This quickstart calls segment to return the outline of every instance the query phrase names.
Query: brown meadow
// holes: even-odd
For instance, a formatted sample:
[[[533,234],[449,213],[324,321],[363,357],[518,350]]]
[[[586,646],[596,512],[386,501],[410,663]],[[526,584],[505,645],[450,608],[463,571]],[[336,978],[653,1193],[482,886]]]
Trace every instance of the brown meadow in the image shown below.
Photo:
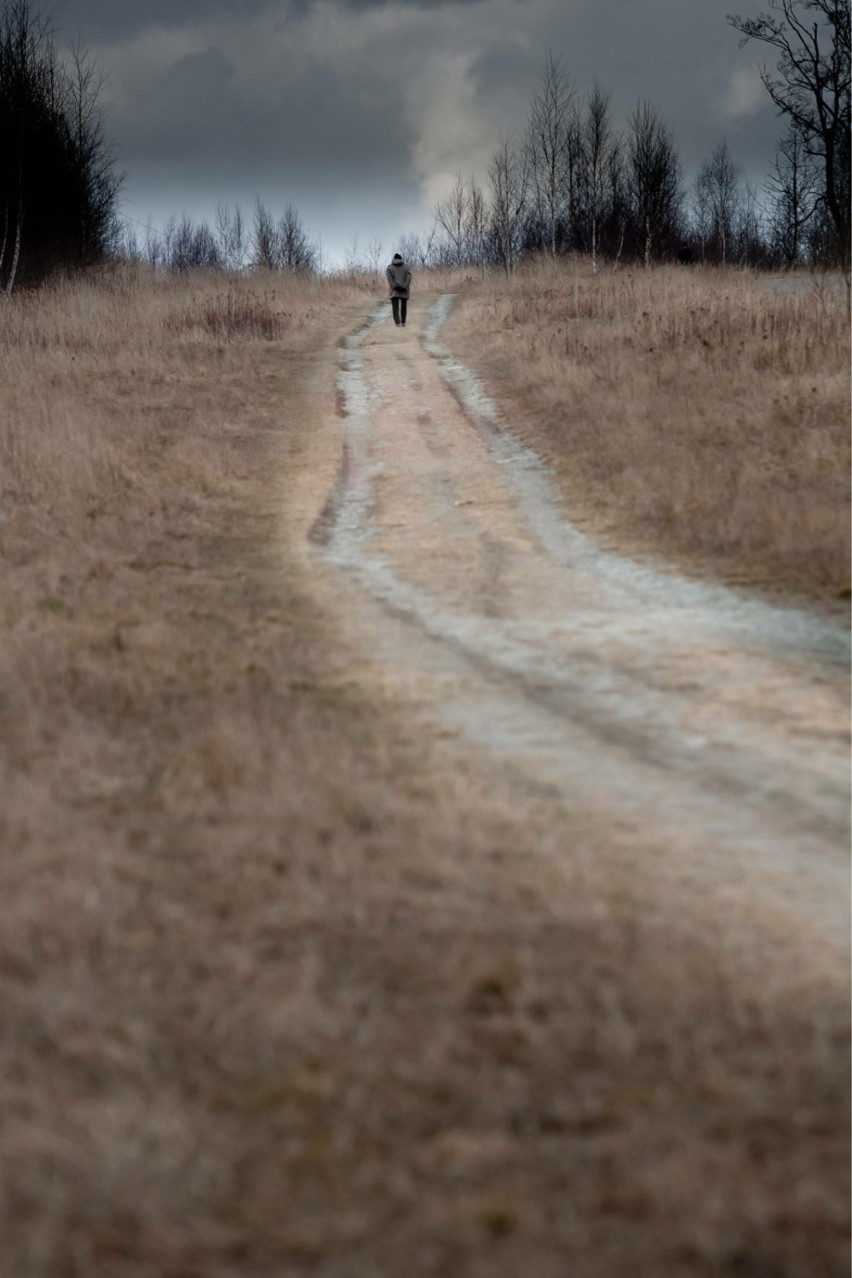
[[[846,291],[837,278],[768,279],[755,273],[695,267],[592,273],[584,262],[539,264],[509,280],[491,280],[464,296],[449,332],[510,407],[508,420],[548,456],[565,488],[570,516],[613,544],[679,561],[691,570],[766,589],[828,599],[849,589],[849,333]]]
[[[358,280],[163,278],[117,273],[0,303],[0,1274],[5,1278],[240,1278],[391,1275],[686,1278],[831,1278],[847,1271],[846,1000],[842,979],[828,980],[818,946],[793,945],[780,924],[737,939],[658,872],[654,856],[582,809],[518,799],[501,769],[427,732],[370,680],[353,675],[342,637],[312,596],[301,547],[339,465],[333,377],[335,343],[362,321],[381,289]],[[847,442],[841,429],[843,316],[826,296],[779,297],[736,275],[587,278],[543,270],[506,282],[432,281],[465,292],[454,334],[553,464],[579,514],[621,546],[669,547],[704,569],[823,596],[840,588]]]

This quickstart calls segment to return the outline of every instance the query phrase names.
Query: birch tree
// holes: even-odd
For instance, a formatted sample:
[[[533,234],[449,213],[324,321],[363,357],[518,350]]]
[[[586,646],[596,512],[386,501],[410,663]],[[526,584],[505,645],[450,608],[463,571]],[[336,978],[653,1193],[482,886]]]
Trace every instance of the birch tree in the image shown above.
[[[715,149],[710,160],[703,165],[698,175],[696,186],[704,202],[703,213],[706,224],[707,237],[711,242],[716,260],[726,265],[740,203],[740,181],[738,171],[731,158],[726,142],[722,141]]]
[[[512,274],[522,251],[527,207],[529,196],[529,179],[526,150],[517,151],[509,138],[502,135],[497,149],[492,156],[488,172],[488,183],[490,195],[490,240],[493,259],[507,274]]]
[[[447,264],[457,267],[464,263],[468,230],[468,197],[465,183],[461,175],[457,175],[452,187],[445,197],[437,201],[433,210],[436,223],[443,233],[444,247],[444,254]]]
[[[653,106],[646,101],[639,104],[630,118],[627,148],[633,217],[639,252],[646,268],[677,236],[681,200],[679,159],[669,130]]]
[[[591,256],[593,273],[597,274],[601,240],[601,228],[608,209],[612,163],[617,145],[610,117],[610,93],[596,80],[589,96],[579,131],[580,182],[585,244]]]
[[[549,54],[540,74],[539,83],[530,105],[526,142],[526,149],[531,191],[541,239],[541,247],[555,257],[559,244],[560,225],[567,223],[570,212],[569,199],[573,178],[574,149],[573,145],[576,134],[575,94],[561,60]]]
[[[248,248],[245,220],[239,203],[232,209],[228,203],[217,205],[216,216],[216,235],[218,252],[223,265],[230,270],[239,271],[244,269],[247,264]]]

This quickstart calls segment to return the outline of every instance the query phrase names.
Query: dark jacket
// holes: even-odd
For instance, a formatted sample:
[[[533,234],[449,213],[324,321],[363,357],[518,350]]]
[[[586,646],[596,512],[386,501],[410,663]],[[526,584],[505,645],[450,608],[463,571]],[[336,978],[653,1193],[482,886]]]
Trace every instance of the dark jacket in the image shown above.
[[[412,273],[409,267],[403,262],[392,262],[387,268],[386,273],[391,297],[408,299],[410,295],[410,288],[412,277]]]

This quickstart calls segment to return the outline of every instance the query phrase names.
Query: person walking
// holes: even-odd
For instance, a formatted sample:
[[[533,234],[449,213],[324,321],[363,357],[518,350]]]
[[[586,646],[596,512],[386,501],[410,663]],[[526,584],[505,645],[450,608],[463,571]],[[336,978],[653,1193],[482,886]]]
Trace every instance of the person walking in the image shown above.
[[[394,321],[397,326],[406,326],[407,308],[410,292],[412,273],[400,254],[396,253],[386,271],[389,288]]]

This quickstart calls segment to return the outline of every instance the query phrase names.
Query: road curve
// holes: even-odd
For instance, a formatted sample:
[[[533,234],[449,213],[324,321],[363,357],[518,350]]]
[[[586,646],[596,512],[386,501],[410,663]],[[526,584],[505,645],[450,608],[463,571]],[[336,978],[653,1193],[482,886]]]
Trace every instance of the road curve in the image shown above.
[[[848,635],[842,625],[803,609],[784,607],[601,550],[573,525],[544,464],[513,437],[477,379],[440,344],[440,329],[453,300],[449,295],[411,307],[407,329],[394,329],[383,306],[338,347],[338,407],[345,427],[339,477],[311,533],[319,573],[342,573],[357,592],[339,623],[358,635],[370,662],[385,666],[425,718],[506,764],[534,791],[595,808],[612,827],[668,849],[696,890],[712,904],[747,917],[758,907],[830,944],[842,947],[847,934],[849,806]]]

